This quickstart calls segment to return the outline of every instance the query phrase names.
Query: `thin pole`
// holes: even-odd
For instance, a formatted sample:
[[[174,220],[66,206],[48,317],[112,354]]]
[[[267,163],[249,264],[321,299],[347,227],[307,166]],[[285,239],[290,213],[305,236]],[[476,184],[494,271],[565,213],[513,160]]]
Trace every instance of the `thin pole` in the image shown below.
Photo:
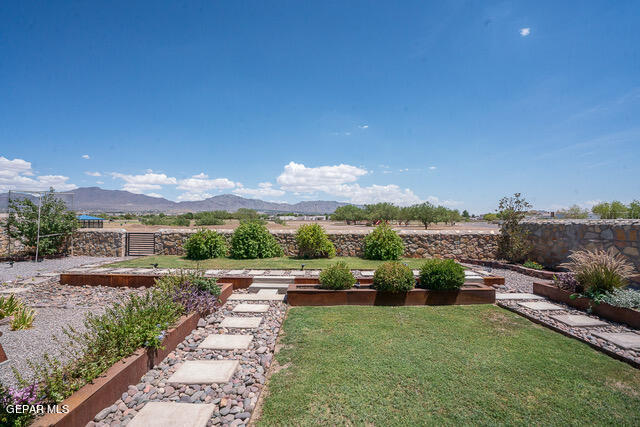
[[[36,250],[35,261],[37,264],[39,251],[40,229],[41,207],[41,202],[42,196],[43,195],[39,194],[38,214],[37,231],[37,243]]]
[[[8,248],[8,257],[10,261],[11,259],[11,222],[12,218],[11,213],[11,190],[9,190],[8,193],[8,215],[7,226]]]

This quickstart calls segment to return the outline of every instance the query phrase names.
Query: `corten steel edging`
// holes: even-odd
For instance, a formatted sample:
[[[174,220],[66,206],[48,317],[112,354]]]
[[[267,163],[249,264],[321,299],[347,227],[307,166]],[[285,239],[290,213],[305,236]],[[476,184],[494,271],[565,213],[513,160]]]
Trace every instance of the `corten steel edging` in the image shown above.
[[[60,284],[74,286],[83,286],[87,285],[92,286],[121,287],[149,287],[154,286],[156,280],[164,276],[160,274],[108,274],[110,273],[101,274],[66,273],[62,273],[59,280]],[[217,277],[218,283],[232,283],[234,289],[241,289],[249,287],[253,279],[245,277],[225,277]]]
[[[413,289],[405,293],[395,293],[381,292],[368,288],[340,290],[330,290],[308,287],[312,284],[294,284],[288,285],[287,300],[291,306],[320,306],[343,305],[395,305],[399,306],[408,305],[457,305],[480,304],[493,304],[495,300],[495,289],[484,285],[470,284],[464,285],[460,290],[450,291],[438,291],[422,289]]]
[[[613,306],[607,303],[596,304],[591,300],[587,298],[579,297],[575,299],[571,298],[572,293],[559,288],[551,283],[533,282],[533,293],[539,295],[549,298],[554,301],[563,303],[575,308],[586,311],[590,308],[591,312],[605,319],[620,323],[623,323],[640,330],[640,311],[622,307]]]
[[[594,349],[603,353],[613,358],[626,363],[635,368],[640,368],[640,363],[625,357],[617,353],[595,344],[581,337],[568,332],[551,324],[545,322],[535,317],[524,312],[519,311],[509,306],[500,304],[499,307],[506,309],[529,320],[534,323],[538,324],[563,335],[569,338],[572,338],[582,342],[588,345]]]
[[[490,260],[466,259],[461,259],[460,262],[485,266],[495,268],[507,269],[544,280],[552,280],[554,276],[558,274],[558,272],[543,270],[532,269],[519,265]]]
[[[128,388],[129,384],[137,384],[140,378],[161,361],[170,353],[196,328],[201,315],[197,312],[181,317],[175,327],[168,330],[162,344],[162,348],[156,350],[144,349],[139,349],[132,355],[117,362],[103,374],[91,383],[86,385],[59,404],[68,405],[70,410],[65,414],[48,414],[36,420],[33,426],[45,426],[68,427],[83,426],[94,418],[96,414],[117,400]],[[229,283],[222,283],[219,306],[224,304],[233,291],[233,285]]]

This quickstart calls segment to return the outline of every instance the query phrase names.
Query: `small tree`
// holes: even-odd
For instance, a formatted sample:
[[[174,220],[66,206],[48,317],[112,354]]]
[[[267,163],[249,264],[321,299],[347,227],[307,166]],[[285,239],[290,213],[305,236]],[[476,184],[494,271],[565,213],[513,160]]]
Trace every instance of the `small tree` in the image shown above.
[[[574,205],[567,209],[558,212],[563,214],[565,218],[570,219],[586,219],[588,216],[588,211],[579,207],[578,205]]]
[[[356,223],[359,221],[366,219],[366,213],[361,209],[356,206],[352,205],[346,205],[337,208],[331,217],[332,220],[341,221],[346,221],[347,224]]]
[[[633,200],[629,205],[628,217],[632,219],[640,219],[640,200]]]
[[[66,238],[72,234],[77,229],[79,225],[74,213],[68,210],[64,201],[56,197],[52,187],[49,192],[44,194],[39,202],[34,202],[28,198],[17,200],[11,200],[9,207],[9,216],[7,222],[7,229],[10,236],[18,240],[34,254],[37,244],[41,255],[51,255],[59,252]],[[40,205],[40,226],[39,230],[40,238],[38,243],[38,221],[39,203]]]
[[[464,220],[469,220],[470,216],[469,212],[465,209],[464,211],[463,209],[462,216]]]
[[[438,218],[437,214],[436,209],[430,202],[426,202],[421,204],[414,206],[414,212],[415,218],[421,222],[424,226],[426,230],[428,227],[431,223],[437,222]]]
[[[498,256],[509,261],[519,263],[526,261],[528,255],[531,249],[531,245],[527,238],[528,234],[526,230],[522,227],[520,223],[524,218],[527,211],[531,206],[521,195],[521,193],[516,193],[511,197],[505,197],[500,200],[499,205],[499,216],[502,221],[498,243]]]

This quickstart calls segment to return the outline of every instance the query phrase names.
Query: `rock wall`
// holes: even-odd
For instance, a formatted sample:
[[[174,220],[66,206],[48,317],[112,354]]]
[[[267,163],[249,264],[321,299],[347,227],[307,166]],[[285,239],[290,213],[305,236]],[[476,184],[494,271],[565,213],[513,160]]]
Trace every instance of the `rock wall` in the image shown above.
[[[556,267],[561,263],[566,261],[571,251],[579,249],[602,249],[606,250],[610,248],[617,253],[623,254],[640,272],[640,220],[546,220],[542,221],[528,221],[522,224],[529,232],[529,238],[533,245],[532,259],[548,267]]]
[[[405,257],[434,257],[494,259],[496,249],[497,235],[488,233],[455,233],[433,232],[401,232],[400,235],[405,245]],[[155,245],[156,253],[166,255],[184,255],[183,246],[187,238],[194,231],[184,230],[163,230],[155,234]],[[364,238],[367,233],[330,233],[328,238],[335,244],[337,256],[362,256]],[[282,231],[272,233],[284,251],[285,255],[292,256],[297,255],[297,248],[294,231]],[[220,231],[230,242],[231,231]]]
[[[65,249],[66,253],[77,256],[90,256],[113,257],[120,257],[125,255],[126,243],[126,232],[123,230],[82,230],[76,232],[72,237],[71,242]]]

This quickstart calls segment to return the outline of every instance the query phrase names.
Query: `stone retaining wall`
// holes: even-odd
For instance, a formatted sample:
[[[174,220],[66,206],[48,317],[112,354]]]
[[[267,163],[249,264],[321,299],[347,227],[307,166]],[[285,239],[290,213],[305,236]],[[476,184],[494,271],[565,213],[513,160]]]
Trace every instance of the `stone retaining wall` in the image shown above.
[[[613,249],[616,253],[620,253],[627,257],[640,272],[640,220],[544,220],[542,221],[528,221],[522,224],[529,232],[529,238],[533,245],[532,259],[548,267],[556,267],[561,263],[566,261],[571,251],[579,249]]]
[[[92,230],[88,231],[82,230],[74,233],[71,244],[65,249],[66,253],[77,256],[121,257],[125,255],[126,245],[126,232],[123,230]]]

